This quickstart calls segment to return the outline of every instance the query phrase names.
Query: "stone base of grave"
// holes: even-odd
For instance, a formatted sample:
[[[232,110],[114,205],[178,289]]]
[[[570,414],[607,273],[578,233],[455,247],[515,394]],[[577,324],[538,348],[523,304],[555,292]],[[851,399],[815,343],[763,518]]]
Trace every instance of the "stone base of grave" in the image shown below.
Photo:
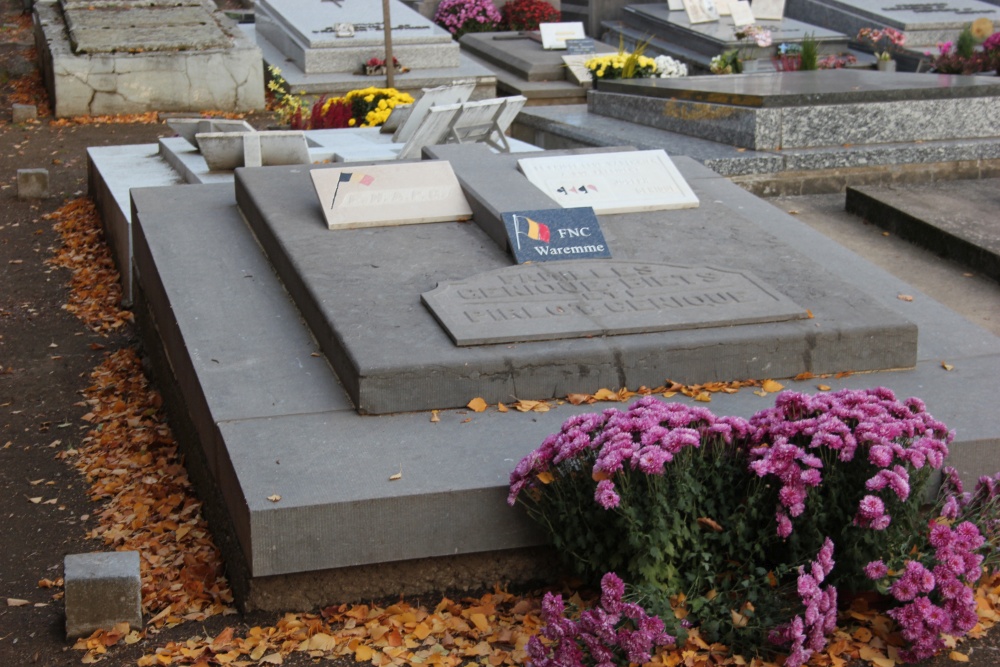
[[[995,22],[1000,18],[996,0],[952,0],[940,3],[872,3],[867,0],[788,0],[785,9],[786,16],[841,32],[853,38],[861,28],[892,27],[905,33],[907,48],[917,51],[935,50],[938,43],[956,40],[964,27],[980,16],[985,16]]]
[[[990,120],[1000,113],[1000,81],[992,77],[930,77],[920,74],[841,70],[808,72],[787,72],[779,74],[607,81],[588,97],[588,110],[593,113],[756,150],[779,150],[953,140],[1000,139],[1000,131]]]
[[[95,9],[74,0],[39,0],[34,7],[35,38],[47,91],[56,117],[174,111],[224,110],[229,111],[250,111],[264,108],[263,66],[260,51],[213,3],[193,0],[177,7],[175,3],[143,3],[141,7],[122,2],[107,4]]]
[[[760,60],[771,70],[771,59],[781,43],[799,44],[807,34],[817,39],[820,56],[840,54],[849,52],[849,38],[844,34],[787,17],[780,21],[762,22],[772,30],[773,38],[772,46],[764,48],[735,39],[735,27],[730,16],[721,17],[717,22],[692,24],[685,11],[670,11],[666,3],[626,5],[621,20],[603,22],[603,40],[616,48],[622,41],[627,48],[634,48],[636,44],[648,42],[647,55],[663,54],[669,55],[703,71],[708,71],[711,59],[724,51],[741,48],[744,60]]]
[[[407,591],[440,589],[442,581],[474,586],[485,578],[521,580],[534,563],[546,563],[544,552],[530,551],[544,539],[520,511],[506,506],[506,481],[512,466],[571,415],[610,407],[557,404],[547,414],[441,409],[435,422],[429,409],[374,416],[359,415],[350,393],[350,374],[338,379],[317,343],[323,324],[303,325],[308,309],[288,264],[266,239],[259,245],[235,202],[232,184],[134,189],[136,312],[181,440],[200,453],[188,456],[211,513],[243,606],[266,608],[379,595],[383,589],[372,567],[404,579],[414,572],[430,573],[412,581]],[[968,478],[992,470],[1000,429],[990,415],[992,385],[1000,367],[997,339],[690,159],[675,161],[701,200],[703,208],[664,212],[659,223],[672,241],[658,251],[660,262],[679,252],[689,262],[752,263],[752,269],[813,311],[814,320],[709,330],[690,341],[716,350],[712,361],[687,371],[687,381],[702,381],[725,370],[725,351],[714,340],[747,330],[746,340],[734,346],[744,363],[755,363],[746,352],[754,329],[763,330],[785,357],[810,365],[822,339],[843,337],[830,327],[855,326],[858,339],[838,353],[842,370],[856,370],[880,344],[886,354],[913,345],[906,335],[894,342],[886,324],[913,322],[920,333],[913,369],[851,375],[822,381],[834,388],[886,385],[902,396],[921,396],[932,413],[958,432],[951,460]],[[417,332],[403,338],[411,359],[452,349],[443,332],[434,333],[418,294],[457,266],[461,275],[484,271],[505,255],[488,232],[489,210],[506,210],[531,198],[508,182],[517,175],[508,156],[490,156],[474,146],[445,146],[430,151],[451,160],[475,204],[479,223],[449,223],[323,233],[364,244],[364,267],[345,257],[326,262],[328,278],[356,296],[367,307],[335,314],[332,325],[365,330],[360,356],[390,347],[417,322]],[[270,218],[281,214],[304,223],[285,240],[306,241],[315,215],[307,174],[275,167],[241,171],[247,217]],[[498,346],[512,359],[531,358],[533,349],[573,356],[602,345],[628,362],[641,335]],[[648,224],[636,217],[633,227],[602,215],[606,234],[623,258],[652,251]],[[714,395],[711,407],[717,414],[749,415],[774,401],[743,390],[735,395]],[[418,391],[454,406],[430,361],[411,370],[427,378]],[[584,392],[633,382],[597,374],[579,386]],[[780,330],[799,327],[807,347],[794,353]],[[397,387],[384,387],[382,398],[407,401],[408,370]],[[517,381],[505,401],[528,397],[537,389]],[[680,357],[657,372],[665,379],[684,369]],[[402,288],[382,281],[410,264]],[[408,251],[405,263],[391,259],[400,239]],[[814,392],[814,382],[785,382],[789,388]],[[779,377],[787,371],[760,367],[753,375]],[[433,259],[437,273],[421,273],[421,258]],[[767,258],[768,248],[781,248],[781,260]],[[939,361],[946,358],[957,370],[943,373]],[[913,303],[898,300],[901,292],[915,296]],[[465,402],[481,392],[464,389]],[[445,242],[462,250],[443,253]],[[493,383],[482,378],[483,396]],[[391,350],[382,361],[395,364]]]

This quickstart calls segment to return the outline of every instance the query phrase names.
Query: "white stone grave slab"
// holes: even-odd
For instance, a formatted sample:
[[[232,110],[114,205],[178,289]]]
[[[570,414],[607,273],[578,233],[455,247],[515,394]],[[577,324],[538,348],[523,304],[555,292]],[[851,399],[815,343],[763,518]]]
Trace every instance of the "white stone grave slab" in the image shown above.
[[[759,20],[780,20],[784,18],[785,0],[754,0],[752,8],[754,16]]]
[[[598,215],[645,211],[691,208],[699,207],[699,200],[663,149],[655,150],[520,159],[518,163],[521,170],[532,184],[565,208],[591,206]]]
[[[166,124],[177,134],[185,139],[193,146],[197,146],[196,135],[200,133],[235,132],[256,132],[255,128],[244,120],[201,118],[171,118],[166,120]]]
[[[719,17],[718,9],[714,0],[684,0],[684,7],[689,19],[692,24],[703,23],[718,21]]]
[[[730,2],[731,16],[735,26],[740,27],[752,25],[756,22],[755,14],[747,0],[736,0]]]
[[[471,218],[472,212],[449,162],[432,160],[416,163],[390,164],[322,169],[314,169],[310,173],[324,217],[330,229],[344,229],[467,220]]]
[[[462,104],[450,104],[430,108],[423,120],[409,139],[404,144],[398,154],[398,159],[420,158],[424,146],[433,145],[445,142],[453,122],[463,106]]]
[[[557,50],[566,49],[566,40],[571,39],[584,39],[586,36],[584,30],[583,22],[564,22],[562,23],[543,23],[539,24],[539,31],[541,36],[543,49],[548,50]]]

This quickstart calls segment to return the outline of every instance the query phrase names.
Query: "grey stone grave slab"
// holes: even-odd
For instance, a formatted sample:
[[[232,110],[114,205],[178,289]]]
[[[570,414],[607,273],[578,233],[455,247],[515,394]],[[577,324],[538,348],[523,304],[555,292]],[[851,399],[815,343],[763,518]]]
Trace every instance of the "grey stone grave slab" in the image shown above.
[[[565,261],[554,265],[524,264],[479,274],[468,279],[441,284],[433,291],[423,294],[421,298],[458,346],[506,343],[718,327],[808,318],[807,311],[747,272],[702,267],[606,260]]]
[[[255,4],[256,31],[292,60],[306,74],[330,72],[357,72],[370,57],[384,57],[381,3],[371,2],[330,3],[318,0],[261,0]],[[390,0],[393,52],[399,62],[410,69],[455,68],[459,66],[459,47],[448,32],[422,16],[398,0]],[[337,37],[333,27],[340,22],[355,25],[354,37]]]
[[[505,344],[457,348],[420,302],[420,295],[441,284],[510,265],[505,243],[498,246],[482,228],[502,227],[501,219],[482,215],[484,211],[547,208],[552,202],[523,182],[514,191],[499,187],[516,168],[517,156],[491,153],[485,146],[477,144],[430,147],[427,152],[448,156],[472,206],[476,223],[434,223],[416,226],[327,232],[307,174],[302,169],[280,168],[236,171],[237,202],[360,412],[374,414],[465,405],[474,395],[494,403],[517,395],[556,396],[614,377],[616,384],[656,386],[664,376],[704,378],[707,363],[716,379],[761,375],[792,376],[804,371],[835,372],[848,363],[855,369],[912,367],[916,330],[909,322],[883,312],[862,294],[826,279],[822,267],[794,261],[795,250],[755,228],[752,235],[740,214],[719,201],[703,202],[699,209],[601,216],[601,226],[618,259],[642,262],[702,263],[753,274],[816,316],[813,320],[516,344],[516,353]],[[865,353],[857,359],[854,353],[863,342]],[[519,206],[503,206],[512,197]],[[434,252],[414,252],[423,245]],[[690,183],[697,194],[699,181]]]
[[[1000,110],[1000,86],[989,77],[963,77],[901,73],[891,74],[851,70],[828,70],[812,72],[788,72],[776,75],[701,77],[610,82],[590,95],[588,109],[594,113],[734,145],[761,150],[891,144],[900,142],[995,139],[1000,131],[992,120]]]
[[[963,28],[976,18],[984,16],[996,22],[1000,19],[1000,10],[996,5],[978,0],[954,0],[915,2],[900,0],[873,3],[868,0],[787,0],[786,15],[844,33],[853,38],[862,27],[891,27],[903,31],[907,38],[906,47],[920,51],[925,47],[933,47],[939,42],[955,40]]]
[[[157,378],[179,389],[178,417],[190,417],[196,428],[185,442],[206,447],[220,504],[234,527],[239,547],[227,553],[229,572],[248,607],[278,609],[292,605],[328,603],[330,596],[356,598],[431,590],[436,586],[489,584],[494,576],[517,578],[520,570],[485,571],[453,556],[483,552],[493,564],[516,549],[542,543],[543,538],[522,513],[506,507],[507,479],[512,466],[571,415],[613,407],[556,405],[548,413],[441,411],[439,423],[432,423],[427,412],[374,417],[355,414],[323,359],[312,354],[317,346],[234,205],[232,189],[219,185],[135,190],[136,262],[144,334],[150,346],[169,350]],[[812,274],[819,286],[831,282],[845,312],[855,304],[871,315],[868,305],[916,322],[921,332],[916,369],[824,380],[831,388],[889,386],[901,397],[921,396],[933,414],[958,432],[950,460],[968,480],[994,471],[1000,430],[992,415],[995,379],[1000,370],[999,340],[770,205],[691,161],[678,159],[678,166],[707,202],[717,202],[711,220],[686,220],[674,230],[697,238],[680,250],[689,252],[731,233],[730,219],[738,217],[761,242],[744,247],[743,254],[752,257],[775,239],[791,250],[774,270],[793,284]],[[773,402],[745,390],[734,395],[714,395],[711,407],[715,413],[748,416]],[[482,146],[439,146],[428,152],[449,154],[459,174],[486,169]],[[341,283],[370,280],[377,269],[369,263],[361,276],[352,276],[358,266],[317,249],[308,251],[343,271]],[[507,184],[518,175],[513,166],[498,175],[493,205],[518,196]],[[862,361],[884,333],[871,325],[849,356]],[[408,330],[408,308],[402,308],[396,321],[374,322],[368,331]],[[586,382],[591,387],[621,387],[621,377],[596,374]],[[823,337],[829,321],[807,320],[809,335]],[[365,249],[379,248],[385,239],[361,229]],[[719,362],[718,353],[703,358],[700,373],[707,375]],[[557,343],[510,346],[508,355],[542,345],[559,354]],[[814,382],[785,382],[789,389],[815,392]],[[786,355],[806,355],[819,348],[787,346]],[[413,355],[422,353],[416,333],[407,343]],[[939,367],[944,357],[957,366],[950,374]],[[381,283],[364,292],[381,301]],[[358,314],[370,310],[371,300],[356,305]],[[899,293],[913,294],[914,302],[900,302]],[[516,395],[527,397],[533,388],[524,385]],[[286,215],[308,215],[300,206]],[[469,237],[490,244],[482,234]],[[279,462],[274,443],[282,443]]]
[[[987,179],[978,181],[961,181],[937,184],[889,187],[859,186],[847,188],[846,210],[853,213],[901,238],[907,239],[924,247],[939,255],[950,258],[972,269],[1000,282],[1000,228],[997,224],[997,208],[1000,204],[1000,179]]]
[[[496,33],[469,33],[463,36],[461,41],[462,49],[492,66],[511,73],[527,82],[564,81],[567,77],[565,64],[562,58],[567,51],[545,50],[539,42],[517,32],[500,32]],[[595,50],[597,54],[617,52],[617,48],[601,43],[595,43]]]
[[[212,3],[191,3],[179,6],[173,2],[154,1],[140,6],[114,3],[94,6],[70,5],[63,8],[71,42],[77,53],[115,53],[123,50],[166,51],[217,49],[228,47],[231,39],[216,20],[217,7]]]
[[[249,111],[264,108],[263,66],[260,51],[235,23],[206,0],[167,9],[167,3],[137,5],[125,2],[103,3],[92,11],[78,4],[68,4],[69,15],[76,17],[81,49],[74,48],[63,12],[54,0],[41,0],[34,5],[36,31],[38,35],[41,68],[56,117],[197,110]],[[130,15],[142,16],[151,11],[198,13],[206,24],[198,29],[212,34],[195,37],[191,22],[180,24],[174,31],[165,23],[145,30],[129,26]]]
[[[606,24],[610,31],[604,38],[616,44],[621,31],[647,35],[644,40],[650,40],[651,52],[660,52],[689,61],[693,61],[706,69],[711,58],[724,51],[741,47],[746,59],[769,59],[775,55],[778,45],[782,43],[798,44],[809,34],[818,41],[820,55],[837,54],[847,51],[849,37],[841,33],[790,17],[777,21],[768,20],[757,22],[772,31],[772,45],[764,48],[742,42],[735,37],[736,27],[731,16],[723,16],[717,21],[692,24],[686,12],[670,11],[665,3],[629,5],[625,8],[620,30],[615,24]]]

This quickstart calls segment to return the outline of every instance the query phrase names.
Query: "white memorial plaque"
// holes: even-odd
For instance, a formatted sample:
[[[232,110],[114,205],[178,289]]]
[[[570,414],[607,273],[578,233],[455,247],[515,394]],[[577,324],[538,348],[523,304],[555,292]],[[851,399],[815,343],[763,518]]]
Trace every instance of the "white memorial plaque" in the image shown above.
[[[548,50],[555,50],[566,49],[566,39],[583,39],[586,37],[582,22],[566,22],[564,23],[539,23],[539,31],[541,36],[543,49]]]
[[[704,23],[709,22],[718,21],[719,15],[715,0],[683,0],[684,8],[686,11],[691,24]]]
[[[784,19],[785,0],[754,0],[752,8],[754,16],[759,20],[780,20]]]
[[[351,229],[355,228],[466,220],[471,219],[472,213],[450,164],[445,161],[422,161],[418,163],[384,164],[373,166],[346,166],[342,168],[315,169],[310,172],[329,229]]]
[[[751,6],[747,0],[732,0],[730,4],[732,19],[735,26],[738,27],[748,26],[755,23],[755,15],[751,8]]]
[[[565,208],[592,207],[597,215],[698,207],[699,200],[663,149],[655,150],[520,159],[518,163],[521,170],[532,184]]]
[[[731,14],[730,4],[732,0],[716,0],[717,9],[719,16],[730,16]]]
[[[684,11],[684,5],[683,0],[668,0],[668,11]]]

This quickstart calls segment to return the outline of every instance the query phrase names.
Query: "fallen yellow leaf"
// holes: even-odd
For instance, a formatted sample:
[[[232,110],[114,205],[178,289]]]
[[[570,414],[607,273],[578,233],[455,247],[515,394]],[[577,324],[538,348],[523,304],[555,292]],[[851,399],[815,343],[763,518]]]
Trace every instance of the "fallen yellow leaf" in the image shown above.
[[[482,412],[486,410],[488,406],[484,399],[480,397],[476,397],[470,401],[467,405],[467,407],[477,413]]]
[[[769,393],[776,393],[784,389],[784,386],[778,382],[768,379],[762,383],[761,388],[765,391]]]
[[[549,472],[545,471],[538,474],[537,479],[543,484],[549,484],[554,481],[554,476]]]
[[[432,410],[431,413],[430,421],[436,423],[436,422],[440,422],[439,410]]]
[[[961,653],[957,651],[953,651],[949,653],[949,658],[954,661],[963,662],[969,662],[969,657],[965,654]]]
[[[272,502],[277,502],[281,500],[281,496],[277,494],[275,494],[268,496],[267,499]]]
[[[954,369],[954,366],[943,361],[941,363],[942,368],[947,371],[950,371]]]

